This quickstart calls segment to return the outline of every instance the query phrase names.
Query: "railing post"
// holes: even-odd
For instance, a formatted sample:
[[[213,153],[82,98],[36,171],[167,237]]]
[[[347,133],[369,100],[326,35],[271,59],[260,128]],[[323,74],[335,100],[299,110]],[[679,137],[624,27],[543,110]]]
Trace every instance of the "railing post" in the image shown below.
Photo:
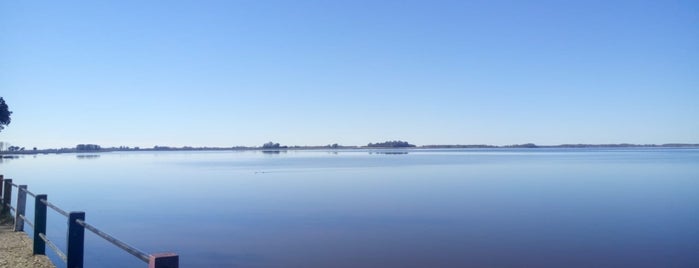
[[[3,204],[2,213],[4,213],[9,210],[11,203],[12,183],[12,179],[5,179],[3,185],[4,183],[3,200]]]
[[[179,268],[179,255],[172,253],[157,253],[151,255],[149,261],[149,268]]]
[[[0,175],[0,198],[2,194],[3,193],[4,175]],[[0,202],[3,202],[1,201],[0,201]],[[1,200],[3,199],[0,199]]]
[[[35,217],[34,221],[33,252],[34,255],[45,255],[45,243],[39,234],[41,233],[46,235],[47,206],[41,201],[43,199],[48,201],[47,196],[48,195],[42,194],[35,196]]]
[[[85,221],[85,212],[70,212],[68,219],[67,251],[67,259],[66,263],[68,268],[83,268],[84,246],[84,227],[77,223],[77,220]]]
[[[21,217],[25,215],[26,205],[26,193],[27,185],[20,185],[18,188],[18,192],[17,205],[15,215],[15,224],[14,231],[23,231],[24,223],[24,219]]]

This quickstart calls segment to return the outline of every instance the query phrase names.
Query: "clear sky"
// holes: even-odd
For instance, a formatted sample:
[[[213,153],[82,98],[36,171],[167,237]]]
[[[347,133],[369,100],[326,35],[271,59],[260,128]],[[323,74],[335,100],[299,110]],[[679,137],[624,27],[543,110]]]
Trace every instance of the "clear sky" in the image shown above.
[[[105,146],[212,146],[259,145],[270,140],[288,145],[362,144],[399,138],[415,144],[616,143],[699,143],[699,1],[220,1],[119,1],[0,1],[0,92],[14,113],[11,124],[0,134],[0,141],[30,148],[73,147],[79,143],[95,143]]]

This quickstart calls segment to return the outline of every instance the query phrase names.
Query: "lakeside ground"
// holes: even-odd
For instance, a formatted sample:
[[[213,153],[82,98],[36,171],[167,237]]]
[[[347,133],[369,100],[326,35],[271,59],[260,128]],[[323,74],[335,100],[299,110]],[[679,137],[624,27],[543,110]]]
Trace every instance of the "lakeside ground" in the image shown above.
[[[2,215],[0,218],[0,268],[55,268],[46,255],[32,255],[32,241],[25,232],[15,232],[14,230],[12,218],[8,215]]]

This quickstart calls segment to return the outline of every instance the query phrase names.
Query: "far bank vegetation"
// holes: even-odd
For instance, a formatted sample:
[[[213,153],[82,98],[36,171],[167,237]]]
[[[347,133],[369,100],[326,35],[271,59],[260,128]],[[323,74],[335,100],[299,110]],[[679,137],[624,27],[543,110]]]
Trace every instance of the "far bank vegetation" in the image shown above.
[[[368,147],[373,148],[405,148],[416,147],[416,146],[405,141],[396,140],[394,141],[388,141],[376,143],[370,143],[366,146]]]

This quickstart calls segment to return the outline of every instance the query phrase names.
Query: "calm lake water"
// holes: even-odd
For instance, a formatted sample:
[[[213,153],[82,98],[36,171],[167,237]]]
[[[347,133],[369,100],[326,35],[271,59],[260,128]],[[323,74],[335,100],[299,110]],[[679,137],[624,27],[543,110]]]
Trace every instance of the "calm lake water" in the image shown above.
[[[699,149],[496,149],[492,150],[287,151],[268,153],[256,151],[226,152],[122,152],[80,155],[71,154],[27,156],[1,161],[0,173],[20,184],[27,184],[34,193],[47,193],[50,201],[67,210],[84,210],[88,222],[149,253],[173,251],[181,255],[181,267],[699,267]],[[147,267],[144,263],[86,231],[86,267]],[[48,236],[65,250],[66,219],[50,210]]]

